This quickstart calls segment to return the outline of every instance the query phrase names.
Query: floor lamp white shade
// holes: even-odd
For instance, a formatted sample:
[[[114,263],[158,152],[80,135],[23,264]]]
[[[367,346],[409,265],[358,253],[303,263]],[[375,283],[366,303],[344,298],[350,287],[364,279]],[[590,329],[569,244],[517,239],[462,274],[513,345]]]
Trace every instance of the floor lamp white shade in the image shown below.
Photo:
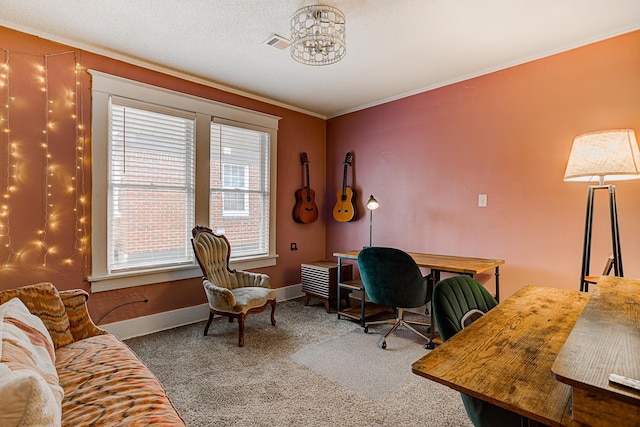
[[[640,179],[640,152],[634,131],[630,129],[615,129],[588,133],[577,136],[574,140],[565,172],[564,180],[569,181],[597,183],[588,187],[587,204],[580,287],[580,291],[588,291],[590,261],[594,195],[596,190],[604,189],[608,190],[610,211],[613,268],[616,276],[623,276],[623,270],[618,221],[616,193],[615,185],[603,185],[608,181]]]
[[[606,181],[614,181],[634,179],[640,179],[640,152],[634,131],[629,129],[619,129],[593,132],[580,135],[574,139],[564,177],[564,181],[589,182],[598,182],[601,186]]]

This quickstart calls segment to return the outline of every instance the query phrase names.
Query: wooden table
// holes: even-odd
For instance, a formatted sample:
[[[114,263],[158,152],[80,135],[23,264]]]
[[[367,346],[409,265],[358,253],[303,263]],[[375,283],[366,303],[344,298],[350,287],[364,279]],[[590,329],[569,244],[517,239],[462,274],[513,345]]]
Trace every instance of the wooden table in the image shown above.
[[[615,277],[603,276],[595,287],[589,301],[563,346],[551,369],[556,379],[571,386],[573,390],[573,407],[572,420],[592,426],[603,425],[620,427],[640,425],[640,392],[609,382],[609,374],[615,373],[640,380],[640,281]]]
[[[434,284],[440,280],[440,273],[444,272],[462,274],[473,276],[494,269],[495,279],[495,296],[499,302],[499,267],[506,262],[503,260],[444,255],[430,254],[414,252],[408,252],[419,267],[429,268],[433,277]],[[342,259],[357,260],[360,250],[350,250],[352,251],[336,252],[332,254],[338,258],[338,274],[340,274]],[[361,325],[364,327],[365,321],[365,301],[363,296],[361,301],[360,318]],[[426,348],[434,348],[433,334],[434,328],[431,326],[431,336]],[[339,299],[337,304],[338,316],[342,315]],[[350,283],[347,287],[357,289],[355,285]],[[434,325],[433,316],[431,312],[431,325]],[[342,283],[339,275],[338,280],[338,287]]]
[[[416,374],[448,386],[459,391],[548,425],[561,425],[567,415],[571,387],[555,380],[551,372],[551,367],[589,298],[589,294],[577,291],[531,286],[525,286],[479,319],[412,365],[412,371]],[[591,344],[598,345],[595,338]]]

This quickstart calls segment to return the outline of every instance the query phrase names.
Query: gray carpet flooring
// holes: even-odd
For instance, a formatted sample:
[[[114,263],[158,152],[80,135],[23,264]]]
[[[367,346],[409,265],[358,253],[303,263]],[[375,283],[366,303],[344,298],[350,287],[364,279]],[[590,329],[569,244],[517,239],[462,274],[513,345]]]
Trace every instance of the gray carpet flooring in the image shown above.
[[[226,318],[214,319],[207,337],[203,336],[204,322],[131,339],[125,341],[161,381],[175,406],[190,426],[450,426],[460,427],[471,426],[457,392],[411,373],[411,364],[428,352],[423,348],[424,340],[406,331],[395,332],[387,341],[387,350],[380,349],[377,344],[389,326],[374,326],[365,334],[357,323],[326,312],[321,304],[304,306],[301,300],[278,303],[276,314],[277,327],[270,326],[269,311],[247,317],[244,348],[237,347],[237,323],[229,324]]]

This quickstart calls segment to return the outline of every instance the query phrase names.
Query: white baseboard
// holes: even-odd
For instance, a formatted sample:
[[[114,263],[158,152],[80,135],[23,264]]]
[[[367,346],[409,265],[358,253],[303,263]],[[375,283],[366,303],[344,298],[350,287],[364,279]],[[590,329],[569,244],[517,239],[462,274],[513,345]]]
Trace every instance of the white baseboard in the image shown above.
[[[206,320],[209,315],[209,309],[208,304],[201,304],[199,305],[150,315],[107,324],[98,326],[104,329],[115,335],[122,340],[153,333]],[[276,301],[282,301],[293,299],[304,296],[301,283],[276,289]]]
[[[305,295],[302,291],[302,284],[301,283],[292,285],[276,289],[276,301],[284,301],[293,299],[301,297]]]

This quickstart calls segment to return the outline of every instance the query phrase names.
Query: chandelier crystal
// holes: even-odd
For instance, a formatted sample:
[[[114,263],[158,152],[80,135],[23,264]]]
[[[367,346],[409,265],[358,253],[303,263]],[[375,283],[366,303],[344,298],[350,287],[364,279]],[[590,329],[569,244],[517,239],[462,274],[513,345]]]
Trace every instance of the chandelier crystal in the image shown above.
[[[291,57],[298,62],[308,65],[328,65],[339,61],[346,55],[345,15],[336,8],[324,5],[311,5],[300,9],[295,12],[291,20]]]

